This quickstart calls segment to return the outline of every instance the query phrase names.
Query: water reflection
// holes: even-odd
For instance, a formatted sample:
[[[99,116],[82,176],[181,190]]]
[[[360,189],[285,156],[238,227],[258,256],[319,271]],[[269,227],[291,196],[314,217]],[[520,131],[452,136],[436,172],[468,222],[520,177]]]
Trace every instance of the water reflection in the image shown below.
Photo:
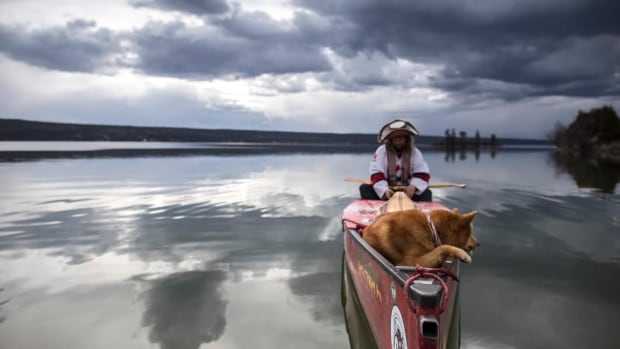
[[[459,161],[464,161],[468,159],[468,155],[471,157],[472,154],[476,162],[480,161],[481,155],[487,154],[491,158],[495,158],[498,148],[494,147],[482,148],[479,147],[470,149],[466,148],[446,148],[444,151],[444,162],[455,162],[458,154]],[[437,149],[432,149],[432,151],[437,151]]]
[[[350,201],[341,178],[324,175],[331,173],[331,161],[344,164],[355,161],[348,155],[280,157],[203,157],[78,160],[0,164],[0,174],[5,180],[0,185],[0,250],[2,286],[7,286],[7,296],[18,300],[10,308],[0,307],[0,314],[8,319],[0,327],[0,334],[12,347],[27,346],[37,347],[42,342],[53,341],[78,323],[80,318],[66,313],[68,327],[47,322],[48,331],[33,343],[19,336],[24,322],[45,311],[37,302],[28,302],[20,295],[29,294],[70,309],[79,308],[96,317],[98,307],[95,303],[78,301],[74,295],[87,287],[94,301],[100,299],[115,285],[137,284],[140,296],[128,294],[114,298],[118,304],[108,308],[124,308],[124,300],[144,300],[141,323],[149,337],[143,338],[141,329],[130,328],[131,334],[115,327],[114,316],[106,317],[107,325],[86,322],[82,336],[64,343],[64,348],[82,348],[82,340],[98,333],[116,336],[118,347],[135,347],[143,339],[164,347],[196,348],[210,341],[216,341],[224,348],[239,347],[239,332],[254,338],[270,333],[272,340],[263,346],[251,341],[245,344],[254,347],[281,347],[284,341],[297,342],[303,337],[307,347],[341,348],[345,343],[343,318],[338,301],[339,255],[343,248],[337,213]],[[308,167],[323,180],[322,191],[308,185]],[[280,309],[280,321],[271,321],[256,334],[267,312]],[[268,310],[253,314],[232,305],[255,308],[258,302]],[[31,312],[31,317],[17,310],[25,307]],[[140,310],[139,302],[128,313]],[[289,329],[294,322],[299,325],[296,331]],[[237,291],[247,289],[253,284],[251,293]],[[34,265],[39,272],[31,274]]]
[[[345,256],[343,253],[342,260],[341,285],[341,306],[346,319],[346,326],[351,349],[379,349],[372,332],[372,330],[368,322],[357,293],[354,286],[353,281],[345,260]]]
[[[340,301],[342,244],[339,219],[342,209],[358,195],[356,185],[342,181],[347,176],[365,177],[371,152],[360,154],[277,154],[234,156],[206,156],[67,159],[0,163],[0,314],[0,347],[42,347],[46,344],[67,349],[88,347],[92,342],[111,340],[111,347],[135,348],[152,346],[193,348],[207,345],[222,348],[262,348],[285,347],[294,343],[297,348],[342,348],[350,345]],[[499,152],[495,158],[486,153],[459,161],[445,161],[443,152],[424,151],[435,181],[464,182],[469,188],[434,190],[434,196],[448,207],[480,211],[475,228],[482,244],[472,265],[464,266],[461,298],[463,347],[588,347],[590,342],[606,348],[620,341],[610,324],[618,323],[620,287],[612,276],[619,271],[620,199],[613,193],[606,199],[578,189],[569,174],[559,173],[549,166],[547,152]],[[23,335],[36,326],[37,336]]]
[[[338,285],[340,277],[340,270],[334,270],[327,272],[322,272],[299,276],[290,279],[289,284],[292,294],[305,299],[305,301],[311,305],[312,313],[312,318],[316,321],[326,321],[337,325],[341,325],[345,322],[340,305],[339,298],[331,296],[337,288],[333,286]],[[325,295],[331,295],[326,298]]]
[[[496,210],[489,209],[478,215],[476,225],[477,235],[482,242],[482,248],[476,253],[473,264],[463,269],[462,297],[463,331],[465,347],[510,347],[521,348],[610,347],[620,339],[613,327],[620,319],[620,304],[616,295],[620,290],[620,281],[610,276],[620,273],[620,260],[617,253],[620,243],[614,218],[620,211],[620,201],[593,200],[589,197],[532,195],[525,191],[507,190],[497,196],[510,197],[516,204],[506,204]],[[483,195],[467,196],[472,206],[477,206],[487,199]],[[447,205],[455,205],[449,199]]]
[[[0,324],[6,320],[6,317],[3,315],[2,308],[3,305],[9,302],[9,300],[6,300],[2,297],[4,289],[2,288],[0,288]]]
[[[617,183],[620,182],[620,163],[592,158],[588,158],[572,156],[558,152],[554,152],[551,156],[551,161],[555,166],[558,171],[565,172],[569,174],[580,188],[591,188],[607,194],[614,194]]]
[[[147,282],[151,285],[145,295],[145,310],[142,322],[143,326],[150,328],[149,340],[153,343],[158,343],[161,349],[198,349],[202,344],[216,341],[224,333],[226,325],[226,310],[227,304],[219,288],[226,279],[226,272],[216,270],[214,271],[193,271],[171,274],[159,279]]]

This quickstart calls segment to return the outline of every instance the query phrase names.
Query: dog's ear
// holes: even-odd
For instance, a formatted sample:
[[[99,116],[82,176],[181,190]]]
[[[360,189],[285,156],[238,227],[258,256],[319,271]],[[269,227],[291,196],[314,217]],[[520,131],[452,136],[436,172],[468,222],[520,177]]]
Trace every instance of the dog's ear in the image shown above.
[[[453,212],[458,214],[458,210],[459,209],[455,208],[451,210]]]
[[[465,223],[463,224],[468,224],[472,222],[474,218],[477,213],[475,210],[468,213],[461,215],[460,218],[461,222]]]

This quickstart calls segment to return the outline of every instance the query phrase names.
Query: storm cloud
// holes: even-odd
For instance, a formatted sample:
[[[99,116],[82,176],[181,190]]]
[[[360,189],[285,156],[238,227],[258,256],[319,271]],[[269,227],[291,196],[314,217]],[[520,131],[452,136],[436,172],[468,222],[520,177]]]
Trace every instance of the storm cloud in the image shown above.
[[[0,65],[26,70],[25,66],[55,73],[82,73],[99,82],[101,77],[132,73],[134,83],[142,78],[167,82],[162,85],[145,81],[142,88],[149,93],[179,96],[178,104],[191,100],[210,108],[215,100],[262,118],[262,126],[268,127],[274,118],[287,121],[276,124],[305,130],[331,128],[333,115],[343,118],[342,123],[348,125],[357,118],[380,114],[386,120],[405,113],[424,126],[427,114],[443,122],[469,124],[481,110],[515,110],[536,109],[550,101],[563,101],[564,110],[546,110],[551,119],[567,112],[565,120],[579,110],[602,104],[617,104],[620,99],[620,2],[609,0],[509,0],[505,1],[421,0],[299,0],[277,1],[261,0],[242,2],[222,0],[111,0],[110,5],[89,4],[101,11],[114,8],[100,17],[93,9],[83,10],[71,2],[71,16],[57,10],[49,23],[27,15],[27,6],[20,4],[0,4],[0,10],[16,10],[0,21]],[[541,129],[556,122],[551,120],[537,120]],[[23,11],[24,21],[12,20],[18,10]],[[10,111],[30,110],[28,106],[20,104]],[[511,120],[515,116],[507,111],[501,120]],[[36,0],[24,0],[32,6],[43,6]],[[54,95],[55,102],[71,98]],[[447,121],[448,115],[461,114]]]
[[[30,29],[23,26],[16,26],[10,27],[0,24],[0,51],[13,59],[49,69],[73,72],[91,72],[101,70],[107,67],[118,65],[121,61],[115,61],[115,56],[121,53],[121,39],[110,30],[97,28],[95,21],[75,20],[68,22],[65,26],[61,26],[42,29]]]
[[[300,40],[297,32],[281,28],[266,15],[260,13],[249,15],[248,22],[232,18],[216,22],[220,26],[206,25],[197,28],[189,27],[180,22],[168,23],[151,23],[132,34],[133,41],[140,62],[134,67],[149,74],[200,78],[226,76],[252,77],[264,74],[283,74],[326,71],[330,66],[320,47]]]
[[[233,7],[223,0],[135,0],[132,6],[156,8],[163,11],[179,11],[196,15],[221,15],[203,19],[203,24],[190,26],[182,22],[150,22],[130,33],[117,33],[96,26],[93,21],[75,20],[62,27],[33,30],[21,27],[0,27],[0,49],[12,58],[45,68],[69,71],[96,71],[111,65],[130,67],[147,74],[199,79],[224,76],[245,77],[313,72],[337,72],[325,52],[329,50],[344,62],[357,56],[379,54],[392,61],[405,60],[415,63],[439,65],[444,68],[429,78],[429,85],[451,93],[492,95],[509,100],[530,96],[551,95],[586,96],[608,95],[617,96],[620,92],[620,31],[615,14],[620,13],[620,4],[612,1],[546,1],[516,0],[498,3],[491,1],[476,2],[423,0],[414,2],[397,0],[379,1],[340,0],[336,1],[295,0],[300,9],[290,21],[275,20],[266,12],[245,11],[238,5]],[[356,91],[367,85],[389,85],[394,80],[367,65],[367,77],[354,66],[340,68],[359,71],[353,79],[322,77],[335,83],[335,88]],[[133,55],[138,58],[130,62],[120,58]],[[129,45],[122,47],[121,40],[128,40]]]
[[[620,82],[620,27],[616,16],[620,13],[620,3],[608,0],[582,1],[547,1],[517,0],[499,2],[491,1],[469,1],[451,0],[438,2],[429,0],[411,1],[392,0],[384,1],[364,1],[350,0],[330,1],[296,0],[297,4],[336,21],[349,23],[352,30],[348,39],[332,46],[340,54],[364,51],[377,51],[395,59],[401,58],[420,63],[440,64],[445,67],[441,74],[434,77],[434,86],[453,92],[480,89],[482,81],[498,81],[488,86],[496,93],[499,83],[512,85],[507,90],[507,96],[515,96],[511,90],[518,89],[521,96],[562,94],[582,96],[605,95],[618,95]]]
[[[130,5],[137,7],[150,7],[165,10],[170,10],[184,12],[197,15],[220,14],[229,11],[229,4],[224,0],[131,0]]]

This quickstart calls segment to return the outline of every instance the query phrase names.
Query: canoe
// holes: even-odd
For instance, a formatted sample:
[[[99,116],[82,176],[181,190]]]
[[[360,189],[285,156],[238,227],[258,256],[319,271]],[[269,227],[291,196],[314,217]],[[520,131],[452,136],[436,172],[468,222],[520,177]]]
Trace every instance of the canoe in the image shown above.
[[[382,349],[387,348],[406,349],[410,348],[431,349],[458,348],[460,344],[460,314],[458,304],[458,278],[460,270],[460,260],[450,258],[439,268],[427,268],[407,266],[396,266],[392,264],[364,241],[362,237],[363,229],[375,219],[381,212],[400,210],[390,202],[358,199],[354,201],[344,209],[342,219],[344,234],[344,253],[343,272],[351,281],[363,314],[377,346]],[[427,212],[448,209],[439,202],[416,202],[416,208]]]

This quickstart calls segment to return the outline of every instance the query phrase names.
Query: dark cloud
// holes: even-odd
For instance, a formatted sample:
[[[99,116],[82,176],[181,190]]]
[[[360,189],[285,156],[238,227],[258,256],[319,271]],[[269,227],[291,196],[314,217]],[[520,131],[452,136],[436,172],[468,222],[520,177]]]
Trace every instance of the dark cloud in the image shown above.
[[[106,29],[97,28],[94,21],[75,20],[66,24],[65,26],[31,30],[27,28],[19,26],[12,27],[0,25],[0,51],[12,58],[32,65],[44,67],[49,69],[76,72],[93,72],[117,63],[113,61],[116,54],[120,53],[120,41],[116,34]]]
[[[230,10],[228,3],[224,0],[134,0],[129,3],[135,7],[145,7],[158,8],[164,10],[170,10],[199,15],[220,14],[226,13]]]
[[[137,54],[141,58],[135,67],[149,74],[198,78],[220,76],[254,77],[263,74],[281,74],[326,71],[330,69],[329,63],[321,51],[321,47],[298,40],[297,34],[277,27],[270,28],[260,25],[261,21],[267,23],[272,20],[260,14],[253,16],[246,22],[233,18],[219,22],[220,27],[212,27],[190,28],[179,22],[166,24],[152,23],[134,33],[133,40]]]
[[[13,59],[52,69],[71,71],[95,71],[107,66],[128,66],[147,74],[195,79],[207,79],[215,77],[254,77],[266,74],[277,76],[300,73],[323,73],[317,78],[334,90],[357,91],[392,85],[409,88],[412,80],[397,76],[399,70],[385,68],[402,60],[432,67],[425,78],[415,79],[415,86],[425,83],[464,99],[490,97],[502,100],[517,100],[534,96],[564,95],[569,96],[619,96],[620,90],[620,28],[617,24],[620,2],[608,0],[546,0],[475,1],[447,0],[441,1],[367,0],[293,0],[300,9],[290,21],[278,21],[265,12],[243,10],[242,4],[229,5],[225,0],[201,1],[179,0],[134,0],[132,6],[179,11],[203,16],[204,25],[190,26],[182,22],[152,22],[130,33],[118,34],[96,27],[94,22],[77,21],[44,30],[29,30],[25,28],[0,26],[0,50]],[[295,84],[293,92],[302,90],[304,85]]]
[[[620,27],[617,23],[617,16],[620,12],[620,3],[608,0],[582,1],[547,1],[515,0],[501,3],[452,0],[438,2],[427,0],[416,1],[390,0],[381,2],[350,0],[331,1],[297,0],[296,3],[338,23],[349,23],[348,39],[332,43],[332,48],[342,55],[348,55],[352,52],[380,52],[393,59],[402,58],[418,63],[440,64],[446,68],[441,76],[435,76],[436,87],[468,88],[481,88],[480,80],[491,80],[516,85],[519,93],[541,95],[564,93],[584,96],[618,94],[620,62]],[[510,95],[514,97],[514,86]]]
[[[287,27],[261,12],[238,12],[226,18],[213,20],[213,24],[190,28],[181,22],[162,23],[152,22],[131,33],[115,33],[106,29],[97,28],[95,23],[83,20],[69,22],[65,26],[48,28],[44,30],[29,30],[23,27],[0,26],[0,51],[16,60],[54,70],[77,72],[93,72],[108,67],[131,67],[149,74],[197,79],[223,76],[252,77],[264,74],[282,74],[329,71],[332,67],[322,51],[322,46],[305,39],[303,30]],[[131,62],[125,58],[131,54],[139,58]]]

